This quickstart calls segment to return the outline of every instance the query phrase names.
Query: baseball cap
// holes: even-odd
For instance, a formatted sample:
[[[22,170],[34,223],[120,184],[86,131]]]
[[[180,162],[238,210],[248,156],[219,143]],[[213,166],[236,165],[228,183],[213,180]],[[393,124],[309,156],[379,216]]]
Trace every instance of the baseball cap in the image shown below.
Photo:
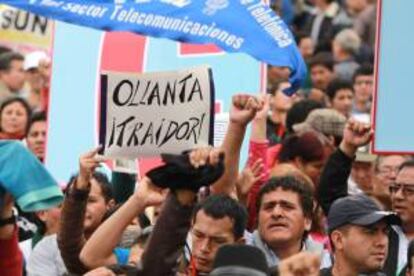
[[[25,71],[32,69],[38,68],[40,63],[40,61],[45,60],[50,61],[50,59],[46,53],[42,51],[35,51],[26,55],[25,58],[24,62],[23,67]]]
[[[269,275],[269,271],[266,259],[263,253],[259,248],[248,245],[234,244],[232,245],[225,245],[221,247],[218,251],[213,264],[213,271],[208,275],[213,276],[265,276]]]
[[[388,224],[392,225],[397,224],[397,225],[401,224],[400,218],[393,212],[383,211],[372,199],[365,195],[355,195],[351,196],[347,196],[336,200],[331,207],[328,214],[328,230],[330,232],[342,226],[349,224],[363,226],[368,226],[385,219]]]
[[[305,132],[311,130],[316,131],[323,134],[327,136],[334,135],[332,136],[342,137],[344,128],[347,120],[345,116],[337,111],[333,109],[325,108],[320,109],[316,109],[310,112],[305,121],[301,123],[293,125],[293,130],[298,133]]]

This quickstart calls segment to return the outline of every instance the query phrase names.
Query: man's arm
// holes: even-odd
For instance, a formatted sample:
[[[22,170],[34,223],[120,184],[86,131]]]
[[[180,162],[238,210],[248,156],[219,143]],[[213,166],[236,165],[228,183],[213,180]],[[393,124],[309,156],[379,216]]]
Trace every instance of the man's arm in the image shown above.
[[[257,111],[263,109],[263,102],[253,96],[247,95],[239,95],[241,94],[233,96],[232,100],[232,104],[230,112],[230,123],[226,133],[222,148],[225,154],[225,171],[222,177],[210,187],[213,193],[222,193],[230,195],[234,190],[236,180],[238,176],[240,156],[240,151],[248,123],[253,119]]]
[[[345,126],[343,138],[339,147],[329,158],[322,172],[320,182],[318,189],[318,200],[326,216],[327,215],[332,204],[336,199],[347,196],[348,192],[347,181],[350,174],[353,160],[358,148],[358,147],[366,145],[370,142],[372,135],[372,131],[369,124],[358,122],[352,119],[350,119]]]

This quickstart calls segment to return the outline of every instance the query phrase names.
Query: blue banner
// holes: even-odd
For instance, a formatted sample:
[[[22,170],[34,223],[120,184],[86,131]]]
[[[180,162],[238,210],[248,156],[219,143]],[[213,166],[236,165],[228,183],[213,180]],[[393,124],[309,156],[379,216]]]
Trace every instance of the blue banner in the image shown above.
[[[77,0],[66,1],[60,0],[2,0],[3,3],[47,17],[75,24],[108,31],[129,31],[155,37],[163,37],[178,41],[201,44],[213,43],[228,52],[244,52],[261,61],[272,65],[289,67],[291,71],[290,81],[292,85],[286,92],[291,95],[300,85],[306,74],[306,67],[290,31],[283,21],[265,4],[260,0],[118,0],[97,0],[93,1]]]

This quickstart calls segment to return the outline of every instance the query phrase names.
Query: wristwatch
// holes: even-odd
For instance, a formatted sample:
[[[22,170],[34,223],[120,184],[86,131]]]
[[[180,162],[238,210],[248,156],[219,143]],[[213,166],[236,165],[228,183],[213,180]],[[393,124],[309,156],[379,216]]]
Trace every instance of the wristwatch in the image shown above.
[[[16,217],[14,213],[9,217],[7,218],[0,218],[0,227],[7,226],[5,225],[11,224],[15,224],[16,222]]]

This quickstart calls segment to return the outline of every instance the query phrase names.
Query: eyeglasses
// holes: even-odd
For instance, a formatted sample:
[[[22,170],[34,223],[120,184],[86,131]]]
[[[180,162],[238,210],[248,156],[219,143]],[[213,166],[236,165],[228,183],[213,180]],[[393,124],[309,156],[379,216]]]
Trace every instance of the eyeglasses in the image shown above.
[[[410,196],[414,195],[414,184],[409,184],[395,183],[389,186],[389,190],[391,194],[396,194],[400,189],[404,196]]]
[[[388,175],[392,173],[393,173],[397,174],[399,170],[399,167],[385,167],[378,169],[378,171],[379,173],[384,175]]]

